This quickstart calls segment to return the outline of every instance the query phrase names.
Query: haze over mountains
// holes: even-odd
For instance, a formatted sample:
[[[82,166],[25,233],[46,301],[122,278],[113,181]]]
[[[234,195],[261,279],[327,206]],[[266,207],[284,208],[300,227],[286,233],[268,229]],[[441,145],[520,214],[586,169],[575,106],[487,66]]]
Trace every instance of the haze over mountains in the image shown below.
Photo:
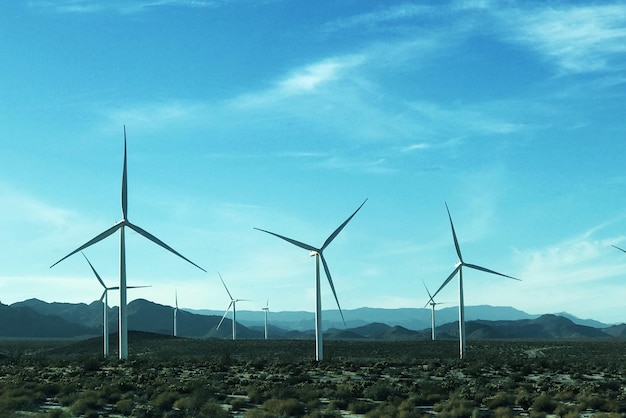
[[[527,339],[582,338],[626,338],[626,325],[610,325],[591,320],[582,320],[564,313],[557,315],[532,315],[510,307],[484,306],[466,306],[467,334],[469,339],[508,339],[523,338]],[[76,338],[102,335],[103,305],[97,300],[90,304],[48,303],[34,298],[9,305],[0,304],[0,337],[25,338]],[[328,338],[343,339],[365,338],[394,340],[405,339],[430,339],[431,309],[402,308],[398,309],[361,308],[343,311],[347,322],[345,328],[337,310],[324,311],[324,331]],[[201,338],[231,338],[232,326],[229,313],[218,331],[216,327],[224,311],[190,311],[178,309],[178,335],[182,337]],[[145,331],[171,335],[173,328],[173,308],[137,298],[128,305],[129,330]],[[310,312],[270,312],[269,329],[270,338],[306,339],[314,337],[314,314]],[[237,332],[238,338],[263,338],[263,311],[237,311],[238,324]],[[448,307],[436,311],[438,339],[458,339],[457,307]],[[117,307],[109,308],[109,330],[114,333],[117,329]]]

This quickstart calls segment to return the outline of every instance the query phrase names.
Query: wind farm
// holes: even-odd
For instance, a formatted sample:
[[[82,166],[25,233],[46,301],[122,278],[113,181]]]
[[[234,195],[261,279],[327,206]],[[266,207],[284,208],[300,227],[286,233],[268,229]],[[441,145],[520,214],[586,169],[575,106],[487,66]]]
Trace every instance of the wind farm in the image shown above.
[[[626,204],[624,162],[626,151],[626,3],[622,1],[440,1],[334,2],[171,0],[32,0],[0,2],[0,92],[0,371],[0,417],[161,417],[266,418],[275,416],[340,418],[513,417],[613,418],[626,416]]]

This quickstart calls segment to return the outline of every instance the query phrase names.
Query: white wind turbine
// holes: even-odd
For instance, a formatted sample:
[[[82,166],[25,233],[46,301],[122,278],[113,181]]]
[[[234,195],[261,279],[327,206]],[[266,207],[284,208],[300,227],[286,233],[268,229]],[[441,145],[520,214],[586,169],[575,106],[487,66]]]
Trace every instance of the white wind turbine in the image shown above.
[[[230,299],[230,303],[227,308],[223,316],[216,329],[219,329],[227,314],[232,305],[232,339],[236,341],[236,303],[240,301],[250,301],[246,299],[234,299],[231,294],[224,281],[220,273],[218,271],[218,275],[224,286],[228,294]]]
[[[128,220],[127,177],[126,133],[124,125],[124,153],[121,197],[122,219],[114,225],[90,240],[53,264],[51,268],[72,255],[100,241],[116,232],[118,229],[120,232],[120,273],[119,284],[120,292],[119,315],[119,359],[127,359],[128,353],[127,301],[126,268],[125,235],[125,227],[129,228],[153,242],[176,255],[200,269],[206,272],[205,270],[182,255],[153,235]]]
[[[177,293],[177,289],[175,289],[175,307],[173,311],[173,336],[176,337],[177,335],[177,314],[178,310]]]
[[[315,296],[316,300],[315,323],[316,349],[315,358],[317,362],[323,360],[323,344],[322,317],[320,279],[320,274],[319,261],[321,260],[329,283],[338,307],[340,314],[345,326],[345,321],[337,296],[328,266],[322,253],[348,223],[352,219],[365,203],[367,200],[366,198],[363,203],[329,236],[320,248],[316,248],[310,245],[298,241],[263,229],[255,228],[260,231],[273,235],[301,248],[310,251],[310,255],[315,257]]]
[[[434,342],[436,339],[436,334],[435,313],[435,306],[439,304],[441,304],[441,302],[439,303],[435,302],[433,297],[430,293],[425,283],[423,282],[425,288],[429,296],[429,301],[424,307],[429,306],[430,304],[432,313],[431,314],[431,338]]]
[[[268,338],[268,322],[269,304],[269,300],[266,301],[266,306],[261,309],[264,311],[264,339],[267,340]]]
[[[489,273],[519,281],[520,279],[510,276],[476,265],[464,262],[450,213],[449,209],[446,202],[446,207],[448,214],[453,236],[454,244],[459,261],[456,263],[455,268],[432,297],[433,298],[448,284],[457,273],[459,274],[459,332],[460,358],[463,359],[465,355],[466,348],[465,339],[465,317],[463,293],[463,283],[462,268],[465,267]]]
[[[106,357],[109,355],[109,342],[108,319],[108,290],[118,290],[120,286],[111,287],[107,287],[95,269],[90,261],[81,250],[81,253],[88,263],[97,279],[102,286],[104,290],[101,297],[98,301],[103,302],[103,356]],[[127,286],[127,289],[142,288],[146,288],[150,286]]]

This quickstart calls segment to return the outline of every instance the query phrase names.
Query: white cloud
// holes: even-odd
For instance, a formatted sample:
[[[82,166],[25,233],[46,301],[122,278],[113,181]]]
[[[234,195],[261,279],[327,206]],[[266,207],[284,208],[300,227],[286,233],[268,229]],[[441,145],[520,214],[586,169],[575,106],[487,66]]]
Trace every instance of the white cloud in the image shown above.
[[[38,224],[57,227],[64,227],[70,224],[71,220],[74,216],[74,213],[65,209],[52,206],[48,203],[30,196],[26,194],[15,191],[5,186],[0,189],[0,207],[2,207],[2,218],[4,222],[8,221],[12,224],[17,223],[21,223]]]
[[[555,61],[564,73],[578,73],[608,70],[621,70],[622,66],[613,69],[614,61],[618,58],[623,59],[626,49],[626,5],[615,4],[613,5],[599,5],[572,7],[529,9],[519,9],[513,12],[504,11],[500,14],[506,27],[505,31],[510,31],[509,39],[526,45]]]
[[[104,1],[100,0],[61,0],[55,1],[39,0],[33,0],[28,4],[32,7],[47,9],[60,13],[89,13],[112,12],[127,14],[142,12],[157,7],[171,6],[184,7],[213,7],[224,3],[224,1],[200,0],[108,0]]]
[[[364,27],[369,28],[389,28],[389,23],[410,19],[432,13],[433,9],[432,7],[407,3],[380,10],[373,12],[356,15],[351,17],[330,22],[325,26],[325,30],[329,32],[356,28],[359,29]]]
[[[250,93],[233,99],[231,103],[237,107],[239,106],[244,107],[265,105],[269,103],[280,101],[291,97],[303,94],[311,94],[323,86],[332,81],[336,81],[345,75],[345,71],[361,64],[363,59],[358,56],[343,56],[345,57],[330,58],[299,68],[295,70],[276,82],[273,87],[253,93]]]

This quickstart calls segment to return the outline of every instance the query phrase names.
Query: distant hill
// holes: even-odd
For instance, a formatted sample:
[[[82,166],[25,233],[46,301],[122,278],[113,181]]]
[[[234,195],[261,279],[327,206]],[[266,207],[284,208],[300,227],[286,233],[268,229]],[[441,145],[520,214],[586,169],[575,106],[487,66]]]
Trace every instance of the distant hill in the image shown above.
[[[429,328],[431,323],[431,308],[405,308],[391,309],[362,307],[361,308],[343,311],[347,328],[355,328],[373,323],[380,323],[392,326],[401,326],[407,329],[417,331]],[[500,307],[484,305],[466,307],[466,320],[508,320],[531,319],[538,317],[510,307]],[[270,311],[270,317],[273,325],[286,330],[307,330],[314,327],[314,313],[303,311],[290,311],[274,312]],[[253,311],[237,310],[237,320],[247,326],[262,326],[264,318],[262,311]],[[338,310],[323,310],[323,329],[328,330],[334,328],[340,329],[344,328],[343,320]],[[458,319],[458,307],[448,307],[437,310],[436,314],[438,323],[452,322]],[[202,310],[188,310],[194,313],[212,315],[222,315],[224,311]]]
[[[37,337],[44,338],[68,338],[94,336],[102,332],[99,329],[69,322],[58,316],[42,314],[28,307],[13,307],[6,305],[0,303],[0,336],[4,337],[25,338]]]
[[[567,339],[590,338],[611,338],[608,334],[601,329],[575,324],[572,320],[558,315],[547,314],[535,319],[527,319],[515,321],[487,321],[481,320],[466,322],[466,338],[471,339]],[[449,323],[438,327],[439,338],[458,338],[458,321],[454,323]]]
[[[466,308],[466,330],[468,339],[491,339],[626,338],[626,325],[599,328],[576,323],[568,317],[557,315],[530,315],[510,307],[475,306]],[[0,336],[9,337],[67,338],[91,335],[100,335],[102,331],[102,305],[99,301],[88,304],[48,303],[33,298],[10,306],[0,305]],[[324,311],[325,339],[425,340],[430,339],[430,309],[383,309],[361,308],[343,311],[348,326],[344,326],[338,311]],[[128,304],[128,330],[173,335],[173,308],[138,298]],[[178,309],[178,336],[196,338],[230,338],[232,334],[232,323],[228,313],[219,330],[215,329],[224,314],[206,315]],[[314,339],[314,314],[307,312],[270,312],[269,338],[294,339]],[[263,312],[249,311],[238,311],[237,336],[242,339],[259,339],[264,337]],[[437,339],[458,339],[458,311],[455,307],[437,310]],[[117,332],[117,308],[109,308],[109,329],[111,333]],[[400,324],[419,324],[420,320],[409,320],[426,314],[427,320],[422,328],[414,329]]]

